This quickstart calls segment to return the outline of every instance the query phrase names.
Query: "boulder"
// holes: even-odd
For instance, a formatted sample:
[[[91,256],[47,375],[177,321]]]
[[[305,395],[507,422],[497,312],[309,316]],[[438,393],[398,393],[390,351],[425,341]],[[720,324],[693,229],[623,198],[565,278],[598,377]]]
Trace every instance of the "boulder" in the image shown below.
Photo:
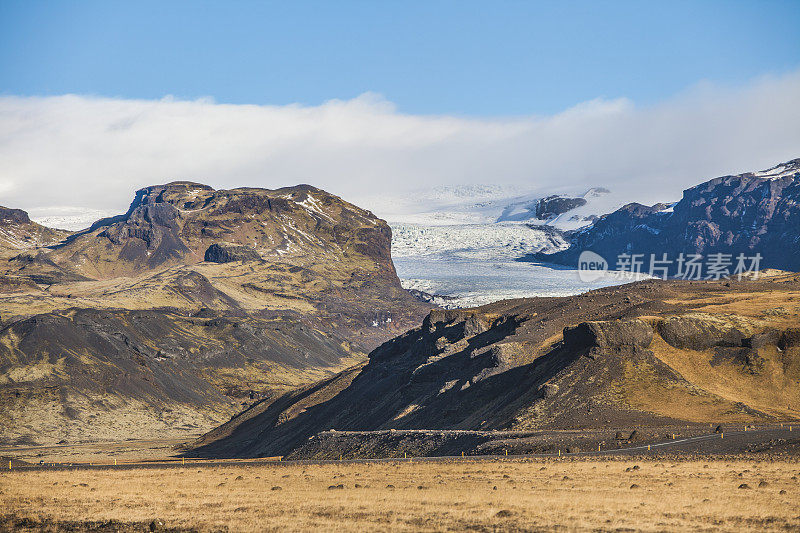
[[[546,383],[541,386],[540,391],[543,398],[550,398],[554,396],[559,390],[558,385],[551,383]]]
[[[466,319],[464,323],[464,335],[467,337],[471,337],[483,333],[488,330],[488,325],[483,319],[483,318],[476,314],[470,314]]]
[[[515,357],[521,350],[519,343],[511,342],[504,343],[499,343],[492,345],[489,351],[492,363],[496,367],[509,367],[513,365]]]

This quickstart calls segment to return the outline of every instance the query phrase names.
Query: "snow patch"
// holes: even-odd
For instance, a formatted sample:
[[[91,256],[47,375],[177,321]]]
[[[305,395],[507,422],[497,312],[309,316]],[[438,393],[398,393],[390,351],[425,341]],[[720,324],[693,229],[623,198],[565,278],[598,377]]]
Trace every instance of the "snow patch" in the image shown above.
[[[775,180],[785,177],[794,176],[800,174],[800,163],[796,162],[787,163],[781,164],[766,170],[752,173],[753,177],[764,178]]]

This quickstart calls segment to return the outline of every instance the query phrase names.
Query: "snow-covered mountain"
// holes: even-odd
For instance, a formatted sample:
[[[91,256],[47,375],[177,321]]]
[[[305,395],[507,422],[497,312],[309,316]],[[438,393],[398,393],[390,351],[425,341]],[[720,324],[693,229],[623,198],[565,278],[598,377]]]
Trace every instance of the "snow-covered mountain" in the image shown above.
[[[391,224],[413,224],[425,226],[512,223],[520,223],[542,225],[546,224],[562,230],[572,230],[591,224],[597,217],[621,207],[624,203],[608,190],[600,187],[583,190],[549,191],[533,190],[505,185],[462,185],[458,186],[444,186],[417,191],[404,195],[365,199],[364,204]]]
[[[543,197],[536,195],[509,202],[497,218],[497,222],[509,222],[514,221],[542,225],[546,225],[566,231],[578,229],[591,224],[601,216],[620,207],[622,203],[607,189],[599,187],[590,189],[580,195],[556,194]]]
[[[532,260],[574,265],[582,251],[591,250],[611,262],[622,254],[642,254],[645,258],[655,253],[662,257],[670,275],[685,275],[678,257],[691,255],[735,261],[730,265],[718,265],[718,270],[734,271],[740,265],[735,258],[758,258],[758,268],[772,268],[794,271],[800,270],[800,157],[761,171],[717,177],[685,190],[679,202],[646,205],[632,203],[608,214],[591,226],[575,234],[570,248],[550,255],[534,254]]]

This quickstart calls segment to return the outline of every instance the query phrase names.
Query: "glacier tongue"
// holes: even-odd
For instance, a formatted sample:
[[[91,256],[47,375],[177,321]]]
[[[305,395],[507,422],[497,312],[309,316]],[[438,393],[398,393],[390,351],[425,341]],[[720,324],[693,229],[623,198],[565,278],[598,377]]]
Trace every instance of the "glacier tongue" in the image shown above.
[[[559,266],[517,262],[517,258],[536,252],[551,253],[568,248],[569,243],[562,230],[573,230],[590,224],[596,217],[614,210],[621,205],[618,198],[601,188],[590,189],[580,194],[548,194],[540,191],[522,194],[519,189],[495,186],[439,187],[419,192],[412,197],[383,198],[381,203],[370,205],[379,215],[388,219],[393,231],[392,254],[396,269],[404,287],[443,297],[433,300],[442,307],[469,307],[511,298],[539,296],[567,296],[606,286],[630,282],[635,278],[621,278],[612,274],[587,283],[580,280],[577,271]],[[573,202],[581,205],[543,220],[536,218],[537,206],[541,198],[582,198],[586,202]]]
[[[606,286],[622,284],[648,277],[644,275],[621,277],[612,272],[592,282],[581,281],[576,270],[553,265],[519,262],[509,259],[472,259],[446,253],[400,257],[393,260],[403,287],[446,297],[433,300],[437,304],[447,308],[469,307],[482,305],[505,299],[540,296],[567,296]]]
[[[560,232],[521,224],[467,224],[436,226],[413,224],[392,223],[391,227],[393,232],[392,251],[393,258],[413,257],[434,254],[448,254],[455,258],[501,260],[513,259],[535,252],[555,252],[568,247],[568,242]]]

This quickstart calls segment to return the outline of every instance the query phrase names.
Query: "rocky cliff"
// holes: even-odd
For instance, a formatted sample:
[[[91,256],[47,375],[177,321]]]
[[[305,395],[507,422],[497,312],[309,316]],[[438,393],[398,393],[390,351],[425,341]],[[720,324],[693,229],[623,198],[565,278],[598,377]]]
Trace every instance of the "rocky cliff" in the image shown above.
[[[570,249],[549,255],[540,254],[530,259],[576,266],[581,251],[590,250],[603,256],[613,267],[619,254],[644,254],[647,259],[653,253],[660,259],[666,252],[669,260],[675,261],[680,254],[731,254],[734,263],[730,270],[735,269],[735,258],[740,254],[750,257],[759,252],[763,258],[760,266],[800,272],[800,159],[796,159],[764,171],[716,178],[684,191],[682,199],[674,204],[658,204],[651,206],[631,204],[601,218],[588,228],[575,233]],[[670,266],[670,275],[679,274],[677,264]]]
[[[369,350],[419,322],[430,308],[402,289],[391,259],[389,226],[371,213],[324,191],[305,185],[274,190],[247,188],[219,191],[198,183],[176,182],[138,190],[127,213],[94,223],[88,230],[71,234],[33,225],[21,210],[1,210],[0,235],[14,234],[16,247],[7,246],[0,273],[0,387],[6,418],[0,426],[0,440],[32,439],[41,442],[126,434],[150,436],[155,432],[202,430],[221,422],[241,408],[241,402],[285,391],[334,373],[363,359]]]

